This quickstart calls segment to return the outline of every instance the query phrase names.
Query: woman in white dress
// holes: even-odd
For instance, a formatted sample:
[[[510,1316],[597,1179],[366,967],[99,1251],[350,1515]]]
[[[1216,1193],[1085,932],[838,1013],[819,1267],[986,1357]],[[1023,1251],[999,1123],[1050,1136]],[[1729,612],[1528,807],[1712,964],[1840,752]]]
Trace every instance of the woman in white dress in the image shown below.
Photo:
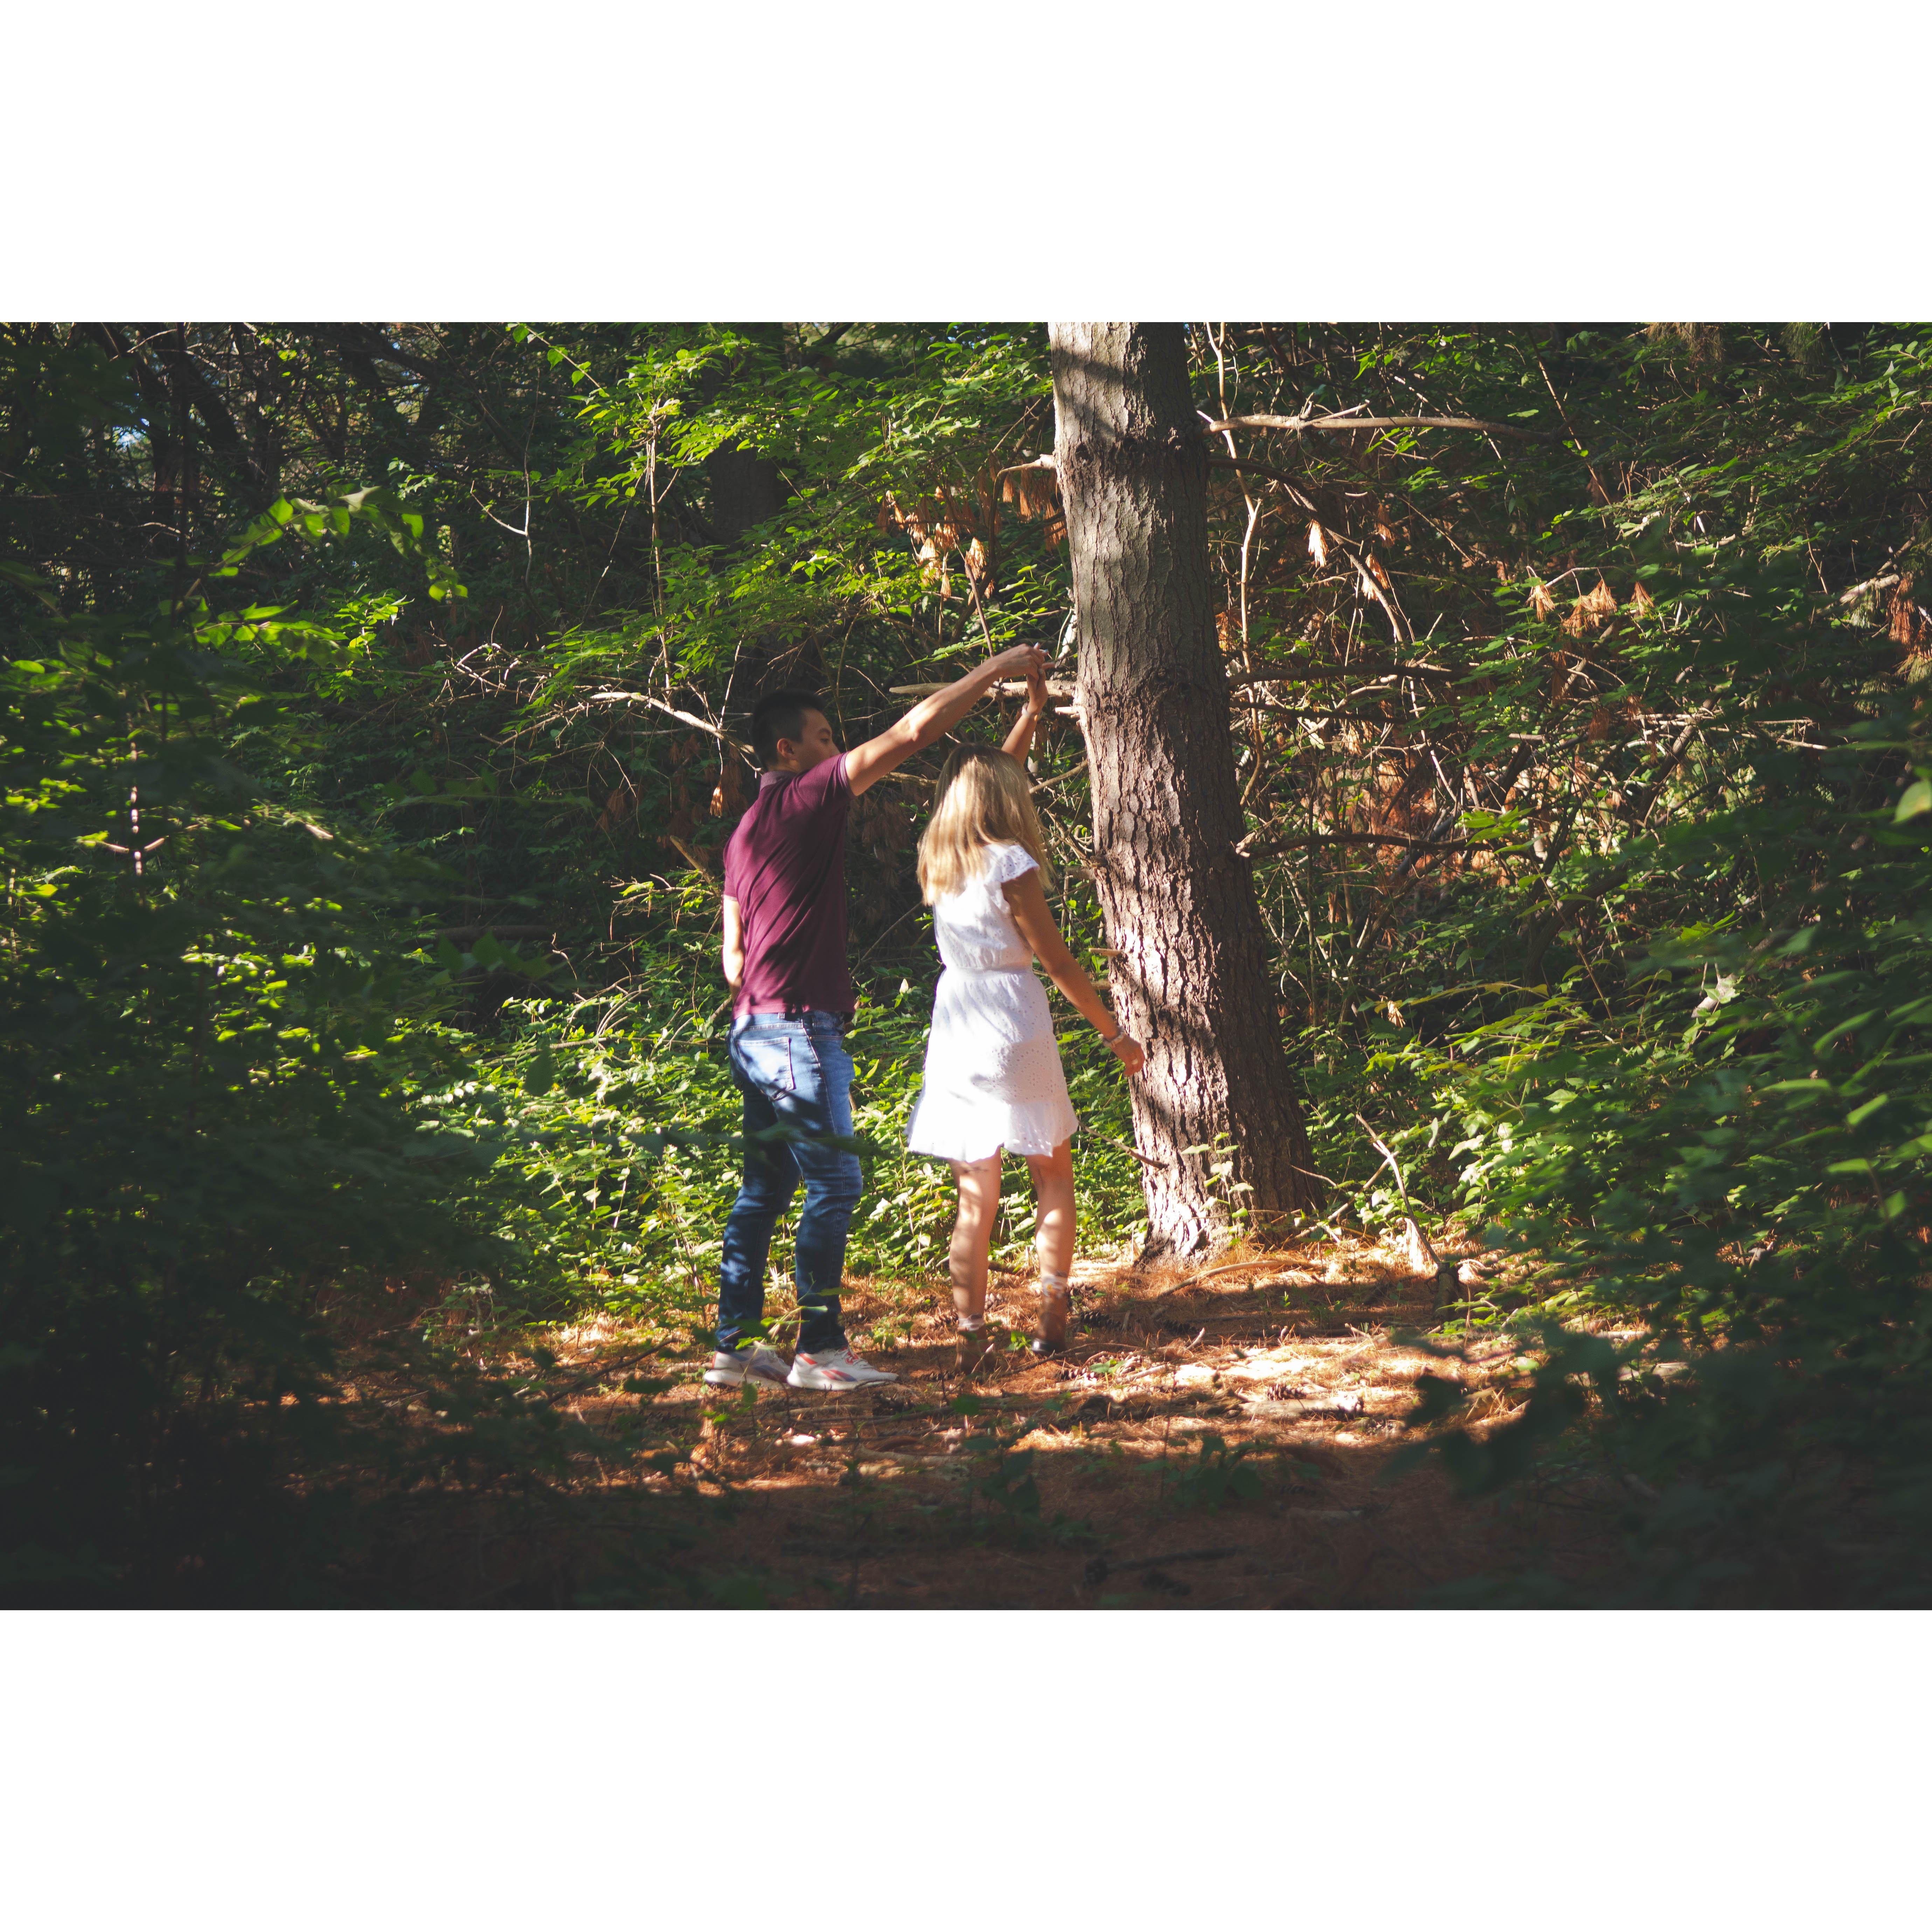
[[[1048,1354],[1064,1346],[1069,1327],[1076,1214],[1070,1138],[1079,1124],[1069,1099],[1045,992],[1030,968],[1035,956],[1072,1005],[1098,1030],[1130,1076],[1141,1071],[1145,1054],[1114,1020],[1058,932],[1044,893],[1045,847],[1022,761],[1047,699],[1043,684],[1035,680],[1022,716],[1001,752],[973,746],[956,752],[942,772],[935,812],[920,844],[919,876],[946,968],[938,985],[922,1089],[908,1127],[910,1151],[949,1160],[958,1182],[959,1210],[949,1251],[952,1296],[962,1336],[969,1347],[984,1346],[988,1248],[999,1199],[1001,1152],[1012,1151],[1027,1160],[1035,1192],[1042,1306],[1034,1351]]]

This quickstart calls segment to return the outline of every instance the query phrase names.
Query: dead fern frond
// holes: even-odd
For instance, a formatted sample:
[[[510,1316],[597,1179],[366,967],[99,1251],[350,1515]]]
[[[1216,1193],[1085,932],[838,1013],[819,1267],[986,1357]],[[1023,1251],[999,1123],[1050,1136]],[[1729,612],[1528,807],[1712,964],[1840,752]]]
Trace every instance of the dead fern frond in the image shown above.
[[[1000,500],[1012,504],[1022,520],[1034,521],[1051,520],[1059,514],[1060,504],[1057,476],[1054,471],[1024,465],[1003,472],[1000,478]]]
[[[1576,599],[1569,614],[1564,619],[1562,628],[1570,636],[1580,638],[1587,632],[1599,630],[1618,608],[1616,596],[1602,578],[1590,592]]]
[[[1903,573],[1890,598],[1888,608],[1888,636],[1914,656],[1923,655],[1932,644],[1932,627],[1913,597],[1914,577],[1911,572]]]
[[[1691,364],[1721,367],[1726,360],[1726,346],[1721,325],[1712,323],[1676,322],[1654,322],[1646,326],[1646,335],[1652,342],[1673,344],[1687,351]]]

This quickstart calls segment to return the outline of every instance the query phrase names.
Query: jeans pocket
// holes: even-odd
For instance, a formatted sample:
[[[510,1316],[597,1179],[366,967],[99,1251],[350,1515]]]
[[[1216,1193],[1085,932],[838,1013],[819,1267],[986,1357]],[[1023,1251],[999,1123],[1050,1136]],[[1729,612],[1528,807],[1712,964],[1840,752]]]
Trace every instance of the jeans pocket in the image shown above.
[[[820,1130],[836,1136],[850,1136],[853,1132],[849,1096],[854,1071],[842,1035],[832,1029],[814,1030],[798,1042],[802,1095],[820,1112],[823,1124]]]
[[[790,1036],[748,1033],[741,1036],[736,1044],[736,1055],[747,1079],[754,1087],[767,1093],[796,1091],[796,1072],[794,1063],[794,1041]]]

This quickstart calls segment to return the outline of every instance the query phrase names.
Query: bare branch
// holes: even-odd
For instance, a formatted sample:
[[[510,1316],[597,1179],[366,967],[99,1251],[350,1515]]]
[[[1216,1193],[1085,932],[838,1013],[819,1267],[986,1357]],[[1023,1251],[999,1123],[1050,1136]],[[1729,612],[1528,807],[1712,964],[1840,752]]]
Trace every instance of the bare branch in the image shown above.
[[[1207,433],[1220,433],[1239,428],[1268,429],[1298,432],[1310,430],[1335,431],[1413,427],[1438,427],[1496,434],[1534,442],[1551,443],[1556,440],[1548,434],[1484,419],[1412,416],[1372,417],[1364,416],[1291,417],[1269,415],[1252,415],[1227,418],[1206,424]]]
[[[1469,849],[1471,842],[1466,839],[1449,841],[1419,838],[1400,835],[1355,833],[1311,833],[1286,836],[1260,843],[1244,840],[1234,848],[1240,855],[1250,857],[1270,856],[1284,850],[1310,846],[1392,846],[1418,852],[1452,852]]]
[[[614,689],[590,694],[587,702],[631,702],[644,704],[681,722],[713,736],[750,760],[754,756],[751,747],[730,736],[715,724],[649,694]]]
[[[1276,665],[1258,670],[1251,675],[1232,675],[1228,679],[1230,690],[1272,683],[1312,682],[1337,675],[1339,668],[1330,664],[1305,662],[1299,664]],[[1372,664],[1358,668],[1372,672],[1379,682],[1392,682],[1406,678],[1456,679],[1468,674],[1456,668],[1418,662],[1379,667]]]
[[[675,834],[666,832],[659,835],[675,848],[692,867],[710,883],[716,884],[717,872],[710,857],[703,848]]]
[[[1382,607],[1390,623],[1397,647],[1415,643],[1412,632],[1390,595],[1372,574],[1364,547],[1325,520],[1318,506],[1306,494],[1298,482],[1286,472],[1246,458],[1211,457],[1207,460],[1210,468],[1223,468],[1265,476],[1282,484],[1299,506],[1319,523],[1354,565],[1364,592]]]

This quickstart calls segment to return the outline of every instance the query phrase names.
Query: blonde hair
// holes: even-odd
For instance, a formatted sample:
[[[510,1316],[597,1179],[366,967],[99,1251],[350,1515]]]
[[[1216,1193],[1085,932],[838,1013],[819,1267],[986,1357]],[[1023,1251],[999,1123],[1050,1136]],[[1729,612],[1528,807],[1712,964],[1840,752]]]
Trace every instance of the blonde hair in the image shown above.
[[[935,808],[920,844],[917,872],[924,900],[928,905],[961,891],[985,869],[986,847],[993,842],[1018,843],[1033,857],[1050,884],[1043,835],[1030,800],[1029,782],[1020,762],[1002,751],[968,746],[954,752],[941,771]]]

